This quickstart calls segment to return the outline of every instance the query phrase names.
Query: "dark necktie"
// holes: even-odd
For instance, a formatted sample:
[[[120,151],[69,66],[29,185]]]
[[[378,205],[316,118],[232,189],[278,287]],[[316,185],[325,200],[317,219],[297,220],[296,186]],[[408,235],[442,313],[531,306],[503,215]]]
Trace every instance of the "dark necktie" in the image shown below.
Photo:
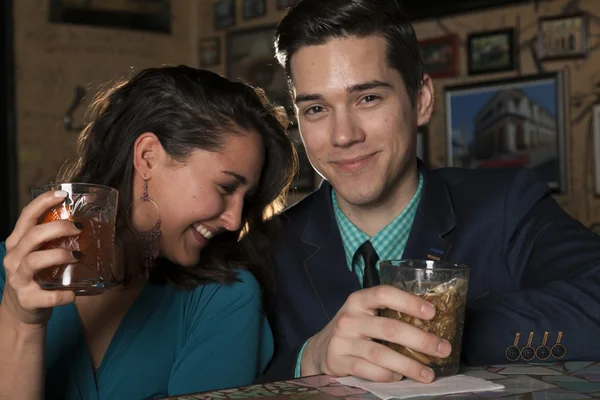
[[[360,246],[359,250],[364,260],[365,266],[363,278],[363,288],[367,288],[379,285],[380,283],[379,274],[376,267],[379,258],[377,254],[370,241],[368,241]]]

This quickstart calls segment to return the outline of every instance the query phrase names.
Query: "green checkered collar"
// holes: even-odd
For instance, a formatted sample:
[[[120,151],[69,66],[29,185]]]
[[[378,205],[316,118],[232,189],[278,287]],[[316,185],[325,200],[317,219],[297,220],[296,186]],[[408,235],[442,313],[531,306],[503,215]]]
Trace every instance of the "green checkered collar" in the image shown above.
[[[360,254],[357,254],[358,248],[365,242],[370,239],[373,246],[379,256],[379,260],[390,259],[399,259],[402,257],[414,219],[419,201],[421,196],[423,184],[423,176],[419,172],[419,182],[417,190],[415,194],[405,209],[392,221],[385,227],[371,238],[354,225],[345,215],[339,207],[335,190],[332,190],[331,194],[335,217],[341,234],[347,263],[349,269],[356,272],[361,282],[364,268],[364,262]]]

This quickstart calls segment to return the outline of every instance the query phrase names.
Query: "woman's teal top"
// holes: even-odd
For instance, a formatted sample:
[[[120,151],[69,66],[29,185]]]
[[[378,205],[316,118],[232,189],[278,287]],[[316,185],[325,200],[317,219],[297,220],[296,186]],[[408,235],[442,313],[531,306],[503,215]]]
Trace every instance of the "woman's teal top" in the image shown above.
[[[46,379],[46,399],[75,400],[144,399],[191,393],[250,384],[265,368],[273,353],[273,340],[271,331],[261,306],[261,289],[254,276],[246,271],[239,271],[238,276],[242,281],[228,285],[206,284],[189,291],[183,291],[170,284],[162,285],[148,284],[127,312],[110,343],[95,377],[90,355],[86,345],[81,324],[74,304],[55,308],[47,328],[45,355]],[[0,299],[4,288],[6,275],[2,262],[6,253],[4,244],[0,242]]]

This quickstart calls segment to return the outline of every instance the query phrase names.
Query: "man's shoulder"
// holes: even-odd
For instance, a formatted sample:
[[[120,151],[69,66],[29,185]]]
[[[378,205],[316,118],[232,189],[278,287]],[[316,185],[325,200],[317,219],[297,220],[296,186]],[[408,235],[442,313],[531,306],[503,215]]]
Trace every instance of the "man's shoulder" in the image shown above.
[[[295,203],[288,206],[279,216],[280,221],[285,224],[288,224],[300,221],[305,221],[310,215],[317,196],[323,196],[322,192],[323,188],[321,188],[307,195],[300,200]]]
[[[429,171],[430,173],[442,179],[451,192],[459,191],[476,192],[484,194],[504,192],[521,188],[533,186],[539,187],[544,190],[548,189],[547,183],[543,180],[541,176],[531,169],[525,168],[489,169],[472,169],[453,167],[446,167]]]

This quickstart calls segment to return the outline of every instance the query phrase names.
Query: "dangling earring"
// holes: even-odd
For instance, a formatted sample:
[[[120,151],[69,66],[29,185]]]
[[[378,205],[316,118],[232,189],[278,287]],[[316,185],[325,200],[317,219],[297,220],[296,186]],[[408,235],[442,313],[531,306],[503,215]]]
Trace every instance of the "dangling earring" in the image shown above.
[[[142,232],[136,232],[141,245],[143,249],[143,255],[142,253],[145,277],[148,279],[153,262],[158,256],[158,244],[161,233],[160,229],[161,223],[160,214],[160,210],[158,206],[148,194],[148,179],[144,177],[143,190],[143,194],[138,199],[145,202],[149,202],[156,208],[158,217],[155,225],[149,230]],[[133,206],[133,202],[130,208]]]

